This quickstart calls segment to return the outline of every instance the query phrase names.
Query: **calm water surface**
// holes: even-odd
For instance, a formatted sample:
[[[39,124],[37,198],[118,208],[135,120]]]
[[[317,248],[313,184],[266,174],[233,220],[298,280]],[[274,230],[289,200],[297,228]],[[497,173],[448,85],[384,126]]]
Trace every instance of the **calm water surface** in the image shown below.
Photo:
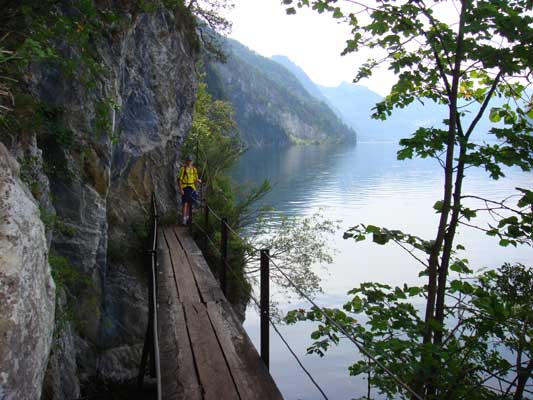
[[[329,219],[340,221],[341,229],[329,239],[337,251],[332,265],[315,267],[322,279],[323,293],[315,300],[325,306],[341,306],[348,298],[347,291],[365,281],[378,281],[394,285],[419,282],[418,273],[420,268],[407,254],[393,245],[380,246],[364,241],[356,244],[342,239],[343,230],[359,223],[370,223],[404,231],[432,239],[435,233],[438,215],[431,208],[442,192],[442,170],[436,162],[429,160],[396,161],[397,144],[380,142],[343,146],[317,146],[252,149],[243,156],[234,172],[236,182],[260,182],[267,178],[274,189],[261,201],[275,209],[267,215],[274,224],[280,214],[299,216],[309,215],[320,210]],[[344,341],[321,358],[315,355],[306,355],[306,349],[312,342],[309,336],[313,329],[313,324],[307,323],[294,326],[282,326],[281,331],[323,388],[330,399],[351,399],[366,395],[366,383],[363,379],[348,376],[347,367],[361,356],[352,345]],[[480,232],[465,228],[460,230],[457,241],[465,245],[473,269],[498,266],[505,262],[521,262],[528,265],[533,265],[533,250],[529,248],[501,248],[495,239],[487,237]],[[273,331],[271,329],[271,372],[286,399],[322,399]],[[468,169],[464,193],[503,199],[512,193],[515,187],[532,188],[533,175],[514,170],[506,170],[507,177],[498,181],[492,181],[482,169]],[[259,322],[256,310],[249,307],[245,327],[255,344],[259,347]],[[297,300],[287,301],[287,296],[274,290],[274,298],[282,311],[310,306]]]

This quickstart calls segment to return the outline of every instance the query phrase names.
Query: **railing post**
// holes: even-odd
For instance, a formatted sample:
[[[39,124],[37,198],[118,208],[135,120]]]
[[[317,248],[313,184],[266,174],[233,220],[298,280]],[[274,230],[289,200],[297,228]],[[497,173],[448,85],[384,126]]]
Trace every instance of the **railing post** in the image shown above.
[[[139,369],[139,373],[137,379],[137,385],[139,390],[142,389],[144,383],[144,379],[147,361],[148,361],[149,354],[151,351],[151,345],[152,325],[152,320],[150,315],[149,320],[146,332],[141,361]]]
[[[267,368],[269,368],[269,271],[269,249],[264,249],[260,251],[260,332],[260,349],[261,357]]]
[[[150,356],[150,375],[153,379],[157,377],[157,368],[156,363],[157,361],[155,355],[157,350],[156,345],[154,338],[157,332],[155,331],[156,327],[152,321],[151,326],[153,331],[151,335],[152,345]],[[154,275],[155,270],[150,270],[150,286],[149,295],[151,300],[150,303],[150,313],[149,318],[154,319],[155,313],[154,305],[153,300],[156,295],[154,291],[156,287],[157,283],[156,282],[157,278],[155,274]],[[155,250],[151,250],[151,262],[154,269],[156,264]],[[155,235],[154,240],[155,242]]]
[[[192,234],[193,224],[193,208],[195,201],[194,199],[189,205],[188,212],[188,219],[187,223],[189,228],[190,233]]]
[[[219,274],[220,276],[220,283],[223,293],[226,294],[226,273],[227,263],[228,241],[228,231],[227,218],[223,217],[221,221],[221,238],[220,247],[221,261]]]
[[[207,254],[208,243],[208,239],[209,219],[209,209],[208,204],[206,199],[204,207],[204,228],[203,245],[203,249],[205,254]]]

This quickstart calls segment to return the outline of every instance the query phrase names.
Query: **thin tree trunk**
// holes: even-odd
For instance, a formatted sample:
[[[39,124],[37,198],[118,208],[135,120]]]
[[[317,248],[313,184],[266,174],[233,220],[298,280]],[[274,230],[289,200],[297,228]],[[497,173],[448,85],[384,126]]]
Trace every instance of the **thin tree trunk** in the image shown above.
[[[471,0],[463,0],[462,5],[457,36],[457,44],[453,69],[451,90],[449,94],[449,122],[445,166],[445,177],[443,203],[437,236],[429,261],[429,275],[428,296],[425,319],[425,325],[424,344],[431,342],[433,332],[439,344],[442,340],[442,332],[441,327],[435,329],[432,323],[434,321],[442,325],[444,308],[441,299],[443,288],[445,293],[446,280],[450,254],[443,251],[439,269],[439,256],[443,244],[450,243],[450,232],[452,241],[456,229],[448,230],[448,220],[451,209],[454,184],[454,152],[457,133],[457,102],[464,48],[464,32],[466,12]],[[428,380],[428,371],[424,371],[424,380],[425,392],[429,398],[434,397],[436,389],[432,379]],[[457,211],[454,207],[451,223]],[[433,375],[438,371],[432,370],[429,375]],[[461,177],[459,182],[463,182]],[[447,254],[447,258],[443,257]]]
[[[453,243],[460,214],[462,190],[462,185],[464,176],[466,144],[461,144],[456,176],[455,186],[453,198],[453,208],[449,226],[445,236],[444,244],[438,280],[435,320],[443,325],[444,321],[445,299],[450,260],[452,251]],[[436,330],[434,337],[434,343],[438,345],[442,344],[443,330]]]
[[[514,395],[512,400],[522,400],[524,392],[527,382],[529,378],[533,373],[533,359],[530,359],[527,366],[524,368],[519,368],[518,373],[518,378],[517,387]]]

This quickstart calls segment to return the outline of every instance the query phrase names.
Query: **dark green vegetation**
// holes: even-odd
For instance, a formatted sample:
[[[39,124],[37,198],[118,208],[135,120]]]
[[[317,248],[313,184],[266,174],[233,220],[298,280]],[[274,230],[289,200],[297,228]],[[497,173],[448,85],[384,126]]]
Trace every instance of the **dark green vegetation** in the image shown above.
[[[227,62],[223,64],[215,62],[207,63],[207,80],[210,93],[216,98],[229,101],[234,106],[237,125],[245,143],[251,145],[286,144],[291,143],[304,144],[327,142],[353,141],[357,138],[355,132],[344,124],[334,113],[327,104],[313,97],[290,71],[276,62],[260,56],[234,40],[224,39],[222,49],[227,55]]]
[[[229,173],[244,151],[243,144],[236,130],[232,106],[227,102],[214,99],[207,91],[207,85],[200,81],[198,89],[193,122],[193,128],[184,145],[184,154],[196,155],[198,168],[202,181],[201,200],[208,203],[209,207],[219,216],[227,218],[228,224],[233,230],[229,232],[228,265],[228,295],[233,304],[243,307],[250,301],[250,280],[258,279],[259,269],[259,253],[257,249],[269,249],[271,258],[282,267],[285,273],[307,291],[314,294],[320,291],[320,279],[312,270],[313,263],[332,263],[331,255],[332,249],[324,244],[326,235],[335,232],[337,228],[334,222],[326,220],[320,215],[316,214],[305,218],[281,217],[278,225],[273,228],[261,215],[266,209],[258,208],[257,203],[270,189],[269,183],[265,181],[257,187],[250,187],[246,184],[236,185],[231,179]],[[204,253],[215,274],[219,272],[221,261],[220,252],[221,230],[221,222],[215,215],[210,213],[207,228],[205,222],[205,216],[203,208],[195,217],[194,233],[199,244],[204,244],[203,236],[206,231],[211,239]],[[271,271],[272,281],[288,292],[292,289],[278,271],[272,266]],[[253,224],[253,231],[246,230],[246,239],[242,238],[242,229]]]
[[[373,387],[390,398],[448,399],[522,399],[530,397],[531,392],[526,385],[533,372],[533,320],[531,312],[531,290],[533,279],[530,266],[507,264],[487,273],[474,273],[466,257],[467,249],[456,240],[459,229],[478,229],[498,239],[501,246],[531,246],[533,242],[533,190],[519,187],[505,199],[483,198],[474,193],[466,193],[463,187],[470,167],[481,167],[494,179],[504,179],[506,166],[529,172],[533,166],[533,101],[527,89],[532,71],[533,5],[530,1],[471,0],[434,2],[414,1],[357,2],[329,0],[285,0],[288,13],[296,13],[296,8],[309,6],[350,25],[353,35],[347,41],[346,54],[364,47],[384,50],[385,57],[379,61],[371,59],[359,69],[356,80],[370,76],[381,63],[386,62],[398,78],[389,95],[376,105],[374,118],[385,120],[398,108],[405,108],[419,99],[443,106],[444,126],[419,128],[411,137],[400,140],[399,159],[417,157],[432,158],[442,166],[444,184],[442,196],[433,206],[440,217],[434,239],[421,238],[397,230],[369,225],[357,225],[345,233],[345,238],[361,241],[369,237],[378,245],[393,243],[405,250],[421,265],[420,275],[428,283],[414,287],[393,288],[379,283],[364,283],[350,292],[351,297],[342,310],[332,309],[326,312],[346,327],[379,363],[367,358],[350,367],[351,375],[365,374]],[[295,311],[288,315],[289,322],[308,319],[320,322],[318,330],[311,335],[315,342],[308,351],[322,353],[342,335],[318,309]],[[476,142],[473,135],[480,127],[480,121],[488,119],[495,124],[490,131],[491,142]],[[442,20],[439,7],[454,9],[453,21]],[[486,225],[476,218],[486,213],[495,221]],[[392,374],[410,387],[411,393],[399,385]],[[364,313],[367,322],[360,323],[353,317]],[[423,302],[423,311],[412,306],[416,302]],[[342,7],[349,3],[353,6],[348,13]],[[369,19],[359,18],[360,14],[369,15]]]
[[[270,189],[266,181],[260,187],[246,191],[234,186],[228,173],[243,151],[243,145],[237,133],[233,110],[230,104],[224,101],[214,99],[207,91],[207,85],[203,82],[199,82],[193,120],[193,127],[183,147],[184,154],[193,154],[196,158],[196,163],[200,177],[203,182],[200,192],[202,201],[207,202],[209,206],[218,216],[227,218],[228,224],[238,232],[250,219],[254,202]],[[229,300],[234,304],[242,306],[248,302],[250,287],[244,276],[244,270],[246,266],[246,244],[234,235],[229,234],[228,264],[232,272],[227,276]],[[211,213],[207,228],[203,213],[198,212],[195,217],[195,233],[199,243],[204,231],[208,234],[212,241],[204,251],[207,261],[216,274],[219,269],[221,256],[220,251],[220,221]]]

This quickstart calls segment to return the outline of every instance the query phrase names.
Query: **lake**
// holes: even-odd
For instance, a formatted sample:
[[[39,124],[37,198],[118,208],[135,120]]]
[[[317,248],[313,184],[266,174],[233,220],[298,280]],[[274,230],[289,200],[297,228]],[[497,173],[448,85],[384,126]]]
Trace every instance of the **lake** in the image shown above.
[[[437,161],[420,159],[404,161],[396,160],[397,143],[361,142],[355,145],[330,145],[251,149],[243,155],[233,174],[236,181],[258,183],[268,178],[273,190],[260,202],[274,208],[266,217],[274,224],[280,215],[301,216],[310,215],[320,210],[329,219],[339,221],[341,228],[329,241],[336,250],[333,264],[315,267],[322,279],[323,292],[316,299],[319,305],[340,307],[348,298],[347,291],[365,281],[377,281],[394,285],[420,283],[418,276],[419,266],[408,254],[394,245],[378,246],[368,241],[357,243],[341,239],[344,230],[361,222],[402,230],[429,239],[434,239],[438,217],[432,206],[441,196],[443,183],[442,170]],[[314,328],[309,322],[292,326],[281,326],[282,333],[324,390],[330,399],[351,399],[366,395],[366,382],[361,378],[349,377],[347,367],[361,356],[351,343],[344,341],[321,358],[315,355],[306,355],[306,349],[312,342],[309,336]],[[465,244],[472,269],[497,267],[506,262],[521,262],[527,265],[533,265],[533,252],[531,248],[498,247],[498,241],[470,228],[461,228],[456,243]],[[303,373],[283,344],[271,328],[271,372],[286,399],[323,399],[320,394]],[[533,174],[527,174],[515,169],[505,170],[507,177],[498,181],[492,181],[482,169],[467,169],[464,193],[502,199],[513,193],[515,187],[532,188]],[[244,327],[259,349],[259,322],[257,311],[249,306]],[[273,288],[273,298],[283,312],[296,308],[309,308],[309,304],[296,299],[289,303],[286,296]]]

